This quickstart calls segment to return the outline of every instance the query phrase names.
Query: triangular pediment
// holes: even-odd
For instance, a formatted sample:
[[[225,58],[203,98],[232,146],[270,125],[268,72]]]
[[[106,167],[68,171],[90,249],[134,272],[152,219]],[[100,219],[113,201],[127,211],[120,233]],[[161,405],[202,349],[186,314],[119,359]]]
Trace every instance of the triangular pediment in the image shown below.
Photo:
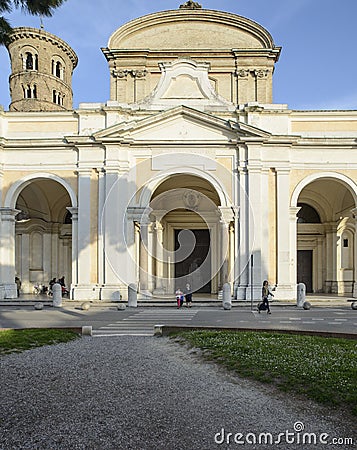
[[[270,134],[258,129],[242,123],[236,123],[184,106],[173,108],[173,109],[152,115],[143,119],[120,123],[95,133],[93,136],[96,140],[122,140],[134,142],[162,141],[169,142],[195,141],[198,142],[218,142],[227,143],[240,138],[249,137],[264,139],[268,138]]]

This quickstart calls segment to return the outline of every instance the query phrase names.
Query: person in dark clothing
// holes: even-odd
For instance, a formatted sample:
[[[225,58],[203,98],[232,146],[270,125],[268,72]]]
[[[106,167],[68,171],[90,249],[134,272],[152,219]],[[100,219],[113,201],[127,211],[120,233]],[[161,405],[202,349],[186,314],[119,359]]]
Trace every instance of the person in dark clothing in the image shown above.
[[[185,296],[186,302],[186,306],[189,308],[191,308],[192,304],[192,291],[189,283],[186,284]]]
[[[272,293],[269,289],[269,285],[267,280],[264,280],[262,288],[262,302],[258,305],[258,309],[259,313],[263,310],[267,310],[267,314],[271,314],[269,302],[269,295],[274,296]]]

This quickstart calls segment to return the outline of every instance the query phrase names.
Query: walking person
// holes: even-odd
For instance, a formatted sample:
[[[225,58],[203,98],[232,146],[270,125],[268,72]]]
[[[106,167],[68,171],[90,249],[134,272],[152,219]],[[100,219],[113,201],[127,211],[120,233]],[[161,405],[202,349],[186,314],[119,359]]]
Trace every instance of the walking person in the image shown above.
[[[186,303],[186,307],[191,308],[192,304],[192,291],[189,283],[187,283],[186,286],[185,295]]]
[[[180,288],[178,288],[175,293],[176,296],[177,308],[180,309],[183,303],[184,297],[184,295]]]
[[[269,295],[274,296],[272,293],[269,289],[269,285],[267,280],[264,280],[262,288],[262,302],[258,305],[258,309],[259,313],[263,310],[267,310],[267,314],[271,314],[269,302]]]

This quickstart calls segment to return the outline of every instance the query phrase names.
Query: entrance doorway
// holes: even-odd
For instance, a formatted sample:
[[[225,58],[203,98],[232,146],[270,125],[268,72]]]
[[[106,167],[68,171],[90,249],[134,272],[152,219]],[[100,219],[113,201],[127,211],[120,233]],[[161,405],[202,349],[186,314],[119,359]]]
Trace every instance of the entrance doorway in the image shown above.
[[[175,278],[180,280],[181,286],[175,286],[184,289],[186,283],[190,283],[193,291],[200,293],[211,293],[211,264],[209,252],[210,246],[210,231],[207,229],[175,229],[175,253],[176,257],[175,266]],[[201,273],[198,269],[201,268]],[[183,255],[181,259],[180,255]]]
[[[304,283],[306,287],[306,293],[313,293],[312,276],[312,268],[313,250],[297,250],[297,283]]]

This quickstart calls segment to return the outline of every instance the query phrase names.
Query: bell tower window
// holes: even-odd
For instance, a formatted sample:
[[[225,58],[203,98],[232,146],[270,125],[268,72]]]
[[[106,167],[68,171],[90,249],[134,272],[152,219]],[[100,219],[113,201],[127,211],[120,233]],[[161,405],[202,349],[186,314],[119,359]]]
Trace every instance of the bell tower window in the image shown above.
[[[35,98],[36,100],[37,96],[37,88],[36,84],[32,85],[28,84],[22,86],[23,90],[23,94],[25,99]]]
[[[57,104],[61,106],[63,106],[64,102],[64,94],[62,94],[59,92],[55,90],[53,90],[53,103]]]
[[[31,52],[26,52],[25,55],[23,62],[24,60],[24,69],[27,70],[38,70],[38,55]]]
[[[52,60],[52,75],[63,80],[64,78],[64,66],[62,62],[58,60]]]

